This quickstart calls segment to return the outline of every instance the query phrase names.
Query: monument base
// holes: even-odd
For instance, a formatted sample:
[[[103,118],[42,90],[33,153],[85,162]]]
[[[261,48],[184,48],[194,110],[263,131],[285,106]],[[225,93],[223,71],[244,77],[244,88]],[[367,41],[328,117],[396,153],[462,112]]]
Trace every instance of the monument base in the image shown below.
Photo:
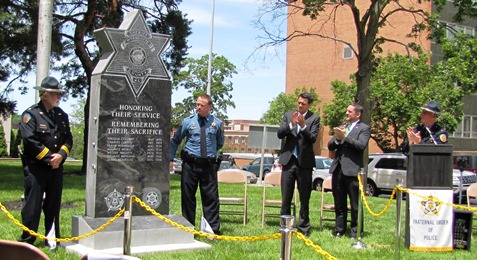
[[[168,224],[154,216],[132,216],[132,223],[131,246],[131,254],[136,254],[167,251],[203,249],[212,247],[208,244],[194,240],[194,234],[179,229]],[[96,234],[72,243],[64,244],[66,250],[78,253],[84,255],[94,251],[108,254],[121,255],[123,251],[124,227],[124,218],[121,217],[101,231]],[[86,234],[98,228],[109,220],[109,218],[95,218],[84,216],[73,216],[72,221],[72,236],[74,237]],[[181,216],[177,215],[168,215],[167,218],[175,222],[183,225],[187,227],[193,228],[193,226]]]

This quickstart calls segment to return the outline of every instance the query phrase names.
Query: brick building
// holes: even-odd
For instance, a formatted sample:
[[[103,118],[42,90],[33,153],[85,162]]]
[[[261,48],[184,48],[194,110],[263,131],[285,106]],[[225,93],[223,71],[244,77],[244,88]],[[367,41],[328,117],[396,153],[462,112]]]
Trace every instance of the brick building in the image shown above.
[[[249,153],[260,154],[262,149],[258,148],[249,148],[248,146],[249,126],[252,124],[259,124],[259,120],[229,120],[229,124],[224,127],[224,133],[225,139],[224,148],[224,152],[233,153]],[[268,149],[265,149],[265,153],[269,153]]]
[[[357,61],[350,47],[344,43],[322,38],[317,36],[296,37],[287,43],[286,70],[286,93],[292,93],[297,87],[315,87],[322,100],[321,106],[330,101],[333,95],[331,88],[331,81],[340,80],[350,83],[350,75],[357,71]],[[327,14],[320,14],[316,20],[312,20],[307,16],[303,16],[301,11],[294,11],[293,7],[289,7],[288,26],[287,24],[288,35],[295,31],[301,31],[313,33],[334,33],[334,37],[350,43],[356,48],[356,30],[350,8],[337,8],[334,12],[336,19],[332,20]],[[379,35],[390,39],[394,39],[406,44],[414,42],[420,45],[426,53],[432,52],[431,65],[441,59],[442,55],[438,45],[427,39],[427,35],[423,34],[417,38],[405,37],[419,18],[410,14],[403,14],[390,17],[385,27],[379,29]],[[474,150],[477,145],[477,109],[473,109],[477,103],[477,96],[473,95],[465,99],[463,122],[449,140],[454,146],[454,150]],[[319,139],[315,145],[315,154],[328,156],[327,144],[330,139],[329,129],[325,128],[320,133]],[[416,1],[402,2],[400,4],[412,6],[430,13],[435,12],[435,8],[431,2],[423,2],[419,5]],[[400,44],[385,43],[381,46],[383,50],[383,55],[396,52],[405,53],[406,49]],[[472,21],[462,25],[450,24],[455,28],[463,31],[474,36],[476,21]],[[454,12],[452,3],[441,12],[441,22],[450,21]],[[381,152],[374,142],[370,140],[369,153]],[[370,1],[358,1],[364,5],[368,6]],[[398,6],[388,4],[389,11]],[[301,4],[300,0],[293,4]]]

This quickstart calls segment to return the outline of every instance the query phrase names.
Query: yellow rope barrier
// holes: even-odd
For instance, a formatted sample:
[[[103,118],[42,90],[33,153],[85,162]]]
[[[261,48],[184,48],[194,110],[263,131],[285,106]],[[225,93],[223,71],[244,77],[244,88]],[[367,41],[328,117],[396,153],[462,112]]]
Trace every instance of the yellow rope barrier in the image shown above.
[[[316,245],[309,239],[305,237],[302,233],[298,232],[295,231],[294,233],[297,237],[299,239],[303,241],[307,246],[312,248],[317,252],[325,257],[330,260],[335,260],[338,259],[327,252],[323,250],[320,246]]]
[[[281,233],[276,233],[271,235],[259,236],[227,236],[212,234],[200,231],[195,230],[178,223],[174,222],[157,212],[145,203],[138,198],[133,196],[133,200],[146,210],[152,214],[170,225],[180,229],[187,232],[192,233],[199,236],[204,237],[211,239],[246,242],[247,241],[255,241],[272,239],[276,239],[281,237]]]
[[[358,174],[358,178],[359,182],[360,192],[365,206],[370,213],[372,215],[376,217],[382,216],[389,208],[392,202],[395,195],[396,189],[395,187],[393,190],[390,199],[389,199],[384,208],[381,212],[377,213],[373,212],[369,205],[364,192],[362,188],[363,186],[360,174]]]
[[[124,213],[124,209],[123,209],[116,214],[113,218],[109,219],[106,223],[102,225],[98,228],[86,234],[84,234],[80,236],[68,238],[47,238],[47,237],[36,232],[31,230],[25,226],[16,219],[14,217],[5,207],[2,203],[0,203],[0,207],[1,209],[8,217],[11,220],[18,226],[23,230],[29,233],[30,235],[35,236],[41,239],[46,240],[53,240],[57,242],[67,242],[79,240],[90,236],[95,234],[100,231],[104,229],[108,226],[118,218]]]
[[[257,241],[281,238],[281,234],[277,233],[269,235],[257,236],[229,236],[217,235],[195,230],[172,221],[160,214],[136,197],[131,198],[149,212],[170,225],[195,235],[211,239],[246,242],[249,241]],[[120,210],[116,215],[98,228],[86,234],[80,236],[68,238],[52,238],[50,239],[43,235],[31,230],[18,221],[6,208],[1,202],[0,204],[0,208],[14,224],[18,226],[23,230],[27,232],[31,235],[43,240],[53,240],[57,242],[68,242],[82,239],[95,234],[104,229],[120,217],[124,213],[125,209]],[[303,241],[305,245],[313,249],[318,253],[330,260],[334,260],[337,259],[325,251],[319,246],[314,244],[311,240],[305,237],[302,233],[294,232],[298,239]]]
[[[423,195],[422,195],[409,191],[409,189],[403,187],[399,187],[399,185],[397,188],[409,194],[411,194],[430,201],[435,202],[449,206],[457,209],[461,209],[466,210],[473,211],[477,212],[477,207],[471,207],[460,205],[450,203],[441,201],[437,198],[435,197],[431,197]]]
[[[364,204],[371,215],[376,216],[382,216],[389,208],[392,202],[394,197],[397,190],[398,189],[406,193],[411,194],[430,201],[435,202],[449,206],[458,209],[473,211],[477,212],[477,207],[471,207],[460,205],[450,203],[441,201],[438,198],[425,196],[409,191],[410,190],[401,186],[396,186],[393,190],[390,198],[387,203],[385,207],[381,212],[377,213],[373,212],[369,205],[363,190],[362,187],[362,182],[361,177],[358,173],[358,178],[359,182],[360,192],[363,199]]]

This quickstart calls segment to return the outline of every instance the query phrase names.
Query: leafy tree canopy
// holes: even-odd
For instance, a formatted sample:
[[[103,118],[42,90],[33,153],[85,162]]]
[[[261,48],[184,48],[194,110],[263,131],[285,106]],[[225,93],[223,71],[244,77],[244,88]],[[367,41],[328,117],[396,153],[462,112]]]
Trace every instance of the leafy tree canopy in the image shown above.
[[[181,102],[177,102],[172,109],[172,127],[177,128],[181,123],[184,118],[194,113],[196,105],[196,100],[199,95],[206,93],[208,73],[208,55],[204,55],[199,59],[187,58],[184,62],[184,67],[177,75],[174,79],[173,84],[173,89],[185,89],[190,95],[184,98]],[[225,121],[227,120],[227,108],[231,107],[235,108],[235,104],[232,100],[233,83],[230,81],[235,73],[237,75],[236,67],[224,57],[213,54],[211,77],[212,77],[210,90],[213,103],[213,111],[216,116]]]
[[[409,57],[398,54],[390,55],[377,59],[377,68],[371,79],[370,88],[371,92],[370,101],[372,105],[371,112],[371,137],[384,152],[397,151],[405,136],[405,131],[409,127],[420,123],[421,106],[430,100],[437,100],[441,106],[442,113],[439,117],[439,121],[451,132],[455,129],[462,115],[462,98],[465,93],[461,89],[454,86],[451,75],[441,66],[429,67],[428,62],[428,57],[422,54],[409,60]],[[356,84],[347,85],[343,82],[336,81],[331,84],[335,96],[330,102],[324,106],[324,124],[331,128],[344,122],[346,106],[354,100],[348,93],[356,90]]]
[[[297,88],[294,93],[286,94],[282,92],[278,94],[278,96],[268,103],[270,103],[269,109],[261,116],[260,122],[264,124],[279,125],[281,124],[283,118],[283,114],[287,111],[296,110],[298,97],[301,93],[308,92],[315,98],[309,110],[315,113],[318,112],[317,107],[321,100],[313,87],[309,89],[303,87],[301,88]]]
[[[171,46],[164,54],[167,68],[174,76],[180,69],[188,48],[186,39],[191,33],[190,22],[178,8],[182,0],[113,0],[109,1],[99,0],[83,0],[77,1],[55,0],[53,8],[53,19],[51,45],[51,59],[52,69],[61,72],[63,82],[68,95],[75,97],[81,96],[88,93],[91,74],[101,55],[93,35],[94,30],[104,27],[118,28],[121,23],[126,12],[135,9],[141,9],[153,32],[167,34],[172,36]],[[34,71],[36,63],[39,1],[35,0],[16,0],[12,1],[0,1],[0,82],[8,82],[2,88],[4,93],[11,92],[12,82],[20,82],[20,89],[24,92],[31,88],[32,83],[25,82],[29,72]],[[15,101],[8,101],[5,95],[0,95],[0,112],[11,111],[15,108]]]

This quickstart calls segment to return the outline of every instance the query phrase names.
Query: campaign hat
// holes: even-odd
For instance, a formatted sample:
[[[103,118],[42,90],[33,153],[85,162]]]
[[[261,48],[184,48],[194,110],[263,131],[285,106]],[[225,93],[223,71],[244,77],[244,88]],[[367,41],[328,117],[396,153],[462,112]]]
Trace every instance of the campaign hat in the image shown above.
[[[63,93],[66,91],[62,89],[57,79],[51,76],[46,76],[42,81],[40,86],[36,86],[33,88],[40,91],[51,92],[59,93]]]
[[[421,109],[432,113],[438,115],[440,114],[440,110],[439,103],[437,101],[433,100],[429,101],[428,101],[426,105],[422,106]]]

